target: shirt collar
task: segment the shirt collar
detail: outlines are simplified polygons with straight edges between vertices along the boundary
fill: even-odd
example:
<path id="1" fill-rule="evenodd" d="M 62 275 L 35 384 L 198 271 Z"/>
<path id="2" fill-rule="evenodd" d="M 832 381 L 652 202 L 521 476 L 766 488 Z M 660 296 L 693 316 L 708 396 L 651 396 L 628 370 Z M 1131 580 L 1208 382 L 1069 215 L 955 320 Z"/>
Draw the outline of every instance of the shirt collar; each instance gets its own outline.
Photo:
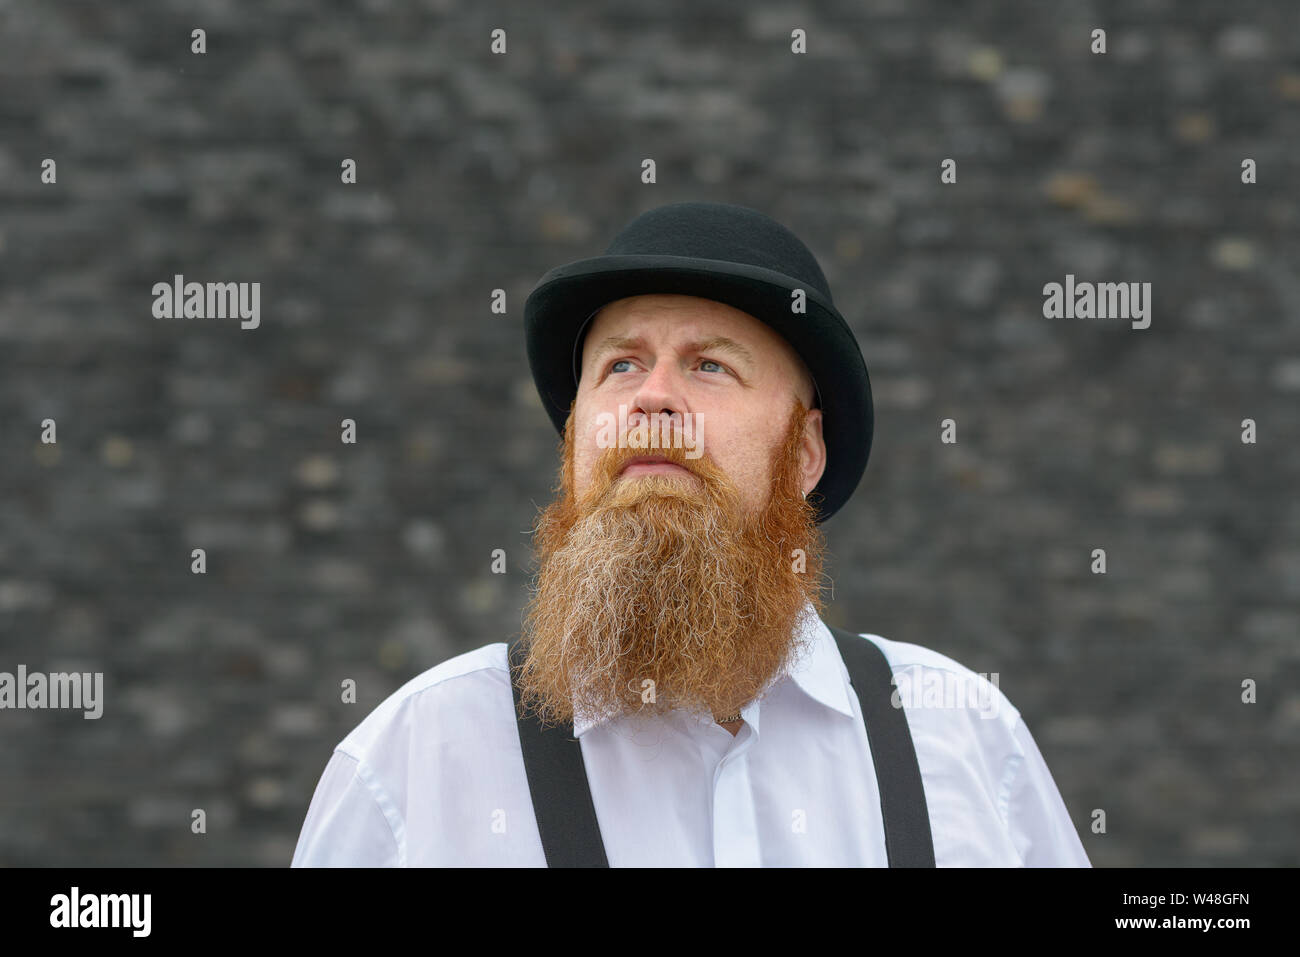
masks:
<path id="1" fill-rule="evenodd" d="M 818 703 L 848 716 L 853 717 L 845 666 L 833 636 L 810 602 L 805 605 L 796 628 L 801 648 L 797 661 L 788 665 L 773 681 L 769 688 L 788 676 L 806 694 Z M 574 716 L 574 735 L 579 738 L 587 731 L 604 721 L 592 720 L 587 714 L 579 712 Z M 758 701 L 751 701 L 741 712 L 745 720 L 757 730 L 758 722 Z"/>

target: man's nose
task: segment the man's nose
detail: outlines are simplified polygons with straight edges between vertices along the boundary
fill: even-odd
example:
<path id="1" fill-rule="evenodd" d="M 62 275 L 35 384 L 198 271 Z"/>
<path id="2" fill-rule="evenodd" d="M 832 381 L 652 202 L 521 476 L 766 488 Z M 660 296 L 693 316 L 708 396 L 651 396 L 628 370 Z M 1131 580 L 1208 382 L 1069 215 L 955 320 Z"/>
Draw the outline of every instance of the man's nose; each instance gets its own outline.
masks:
<path id="1" fill-rule="evenodd" d="M 678 371 L 669 361 L 658 361 L 634 396 L 633 405 L 629 412 L 629 422 L 635 425 L 634 417 L 638 412 L 648 417 L 657 413 L 671 418 L 680 426 L 684 412 L 688 411 L 682 389 L 681 377 Z"/>

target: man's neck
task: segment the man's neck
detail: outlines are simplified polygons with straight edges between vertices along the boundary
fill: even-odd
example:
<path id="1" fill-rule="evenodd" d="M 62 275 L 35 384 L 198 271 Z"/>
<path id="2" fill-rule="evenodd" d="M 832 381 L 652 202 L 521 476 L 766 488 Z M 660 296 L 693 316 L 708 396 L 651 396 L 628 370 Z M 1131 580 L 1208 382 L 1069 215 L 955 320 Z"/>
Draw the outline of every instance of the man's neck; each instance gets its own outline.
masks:
<path id="1" fill-rule="evenodd" d="M 734 736 L 737 735 L 739 730 L 744 723 L 743 719 L 739 719 L 733 722 L 723 723 L 719 722 L 720 726 L 724 728 Z"/>

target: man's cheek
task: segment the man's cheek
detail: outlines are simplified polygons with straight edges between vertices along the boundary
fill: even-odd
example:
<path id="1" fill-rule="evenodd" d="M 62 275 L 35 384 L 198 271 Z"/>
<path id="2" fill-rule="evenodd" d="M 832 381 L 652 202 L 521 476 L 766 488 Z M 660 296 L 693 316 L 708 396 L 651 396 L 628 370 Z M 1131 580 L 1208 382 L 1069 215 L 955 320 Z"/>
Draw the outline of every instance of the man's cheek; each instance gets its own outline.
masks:
<path id="1" fill-rule="evenodd" d="M 576 491 L 579 495 L 593 483 L 593 472 L 599 453 L 598 449 L 579 449 L 574 465 L 574 471 Z"/>

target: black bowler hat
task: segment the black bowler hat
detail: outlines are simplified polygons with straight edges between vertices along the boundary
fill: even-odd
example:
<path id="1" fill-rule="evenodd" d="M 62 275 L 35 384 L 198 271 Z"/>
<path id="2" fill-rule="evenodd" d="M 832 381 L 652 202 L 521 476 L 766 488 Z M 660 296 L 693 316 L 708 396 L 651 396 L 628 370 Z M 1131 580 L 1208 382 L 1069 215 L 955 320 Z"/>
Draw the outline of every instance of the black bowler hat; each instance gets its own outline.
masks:
<path id="1" fill-rule="evenodd" d="M 855 337 L 833 303 L 828 284 L 813 254 L 790 230 L 761 212 L 742 206 L 709 202 L 681 202 L 654 208 L 636 217 L 615 236 L 604 255 L 559 266 L 546 273 L 526 299 L 524 317 L 527 353 L 532 373 L 547 414 L 562 435 L 577 387 L 582 340 L 590 320 L 601 307 L 621 298 L 650 293 L 690 295 L 723 302 L 767 324 L 794 348 L 814 378 L 828 458 L 822 478 L 807 500 L 818 509 L 818 523 L 835 513 L 853 493 L 865 469 L 873 436 L 873 409 L 868 372 Z M 805 313 L 792 312 L 796 288 L 805 291 Z"/>

